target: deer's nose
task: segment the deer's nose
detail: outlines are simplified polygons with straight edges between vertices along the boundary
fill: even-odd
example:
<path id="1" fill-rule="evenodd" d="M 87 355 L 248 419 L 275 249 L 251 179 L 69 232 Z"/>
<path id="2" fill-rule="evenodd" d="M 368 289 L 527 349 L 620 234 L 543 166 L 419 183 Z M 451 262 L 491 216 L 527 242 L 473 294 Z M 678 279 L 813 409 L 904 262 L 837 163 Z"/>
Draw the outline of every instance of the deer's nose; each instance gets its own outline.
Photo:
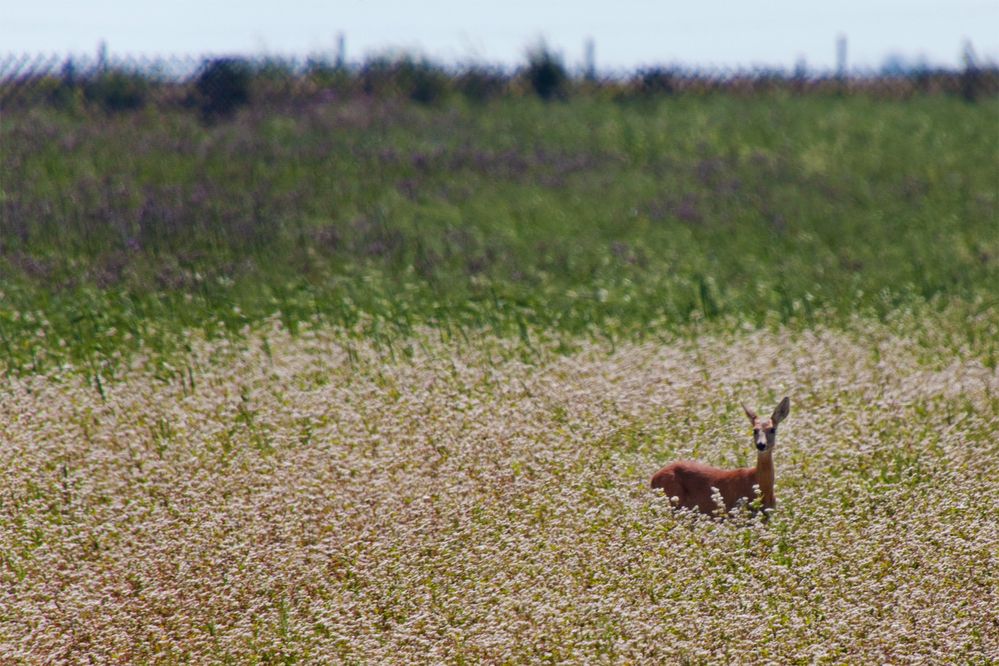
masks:
<path id="1" fill-rule="evenodd" d="M 759 451 L 764 451 L 766 447 L 766 444 L 761 442 L 757 442 L 756 446 Z"/>

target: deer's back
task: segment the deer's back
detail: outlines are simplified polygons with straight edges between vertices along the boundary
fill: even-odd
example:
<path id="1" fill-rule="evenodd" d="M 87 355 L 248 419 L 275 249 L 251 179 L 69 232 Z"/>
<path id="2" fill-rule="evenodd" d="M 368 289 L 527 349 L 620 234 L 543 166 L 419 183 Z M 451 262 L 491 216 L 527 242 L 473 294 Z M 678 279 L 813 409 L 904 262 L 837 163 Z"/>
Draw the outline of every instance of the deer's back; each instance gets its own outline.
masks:
<path id="1" fill-rule="evenodd" d="M 662 488 L 669 496 L 678 498 L 680 506 L 699 509 L 706 512 L 712 511 L 715 505 L 712 496 L 712 488 L 717 488 L 721 495 L 726 506 L 730 508 L 742 497 L 752 498 L 751 488 L 756 481 L 754 468 L 723 470 L 700 462 L 683 460 L 672 463 L 663 468 L 652 477 L 651 484 L 653 488 Z"/>

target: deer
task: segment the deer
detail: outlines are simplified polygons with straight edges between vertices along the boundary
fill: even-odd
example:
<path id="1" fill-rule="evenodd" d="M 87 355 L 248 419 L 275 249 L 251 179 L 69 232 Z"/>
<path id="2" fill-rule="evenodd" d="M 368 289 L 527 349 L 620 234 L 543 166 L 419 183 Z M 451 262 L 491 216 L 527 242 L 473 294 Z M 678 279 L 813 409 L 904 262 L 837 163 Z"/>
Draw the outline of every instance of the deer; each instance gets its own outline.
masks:
<path id="1" fill-rule="evenodd" d="M 720 495 L 726 512 L 737 506 L 741 501 L 752 502 L 759 488 L 763 510 L 775 509 L 773 452 L 776 442 L 777 426 L 788 416 L 790 408 L 789 397 L 784 397 L 768 419 L 760 418 L 756 413 L 740 403 L 753 428 L 753 440 L 757 453 L 756 466 L 730 470 L 719 469 L 696 461 L 676 461 L 664 467 L 651 477 L 652 489 L 662 488 L 675 508 L 696 509 L 703 513 L 712 514 L 720 508 L 715 499 L 715 491 Z"/>

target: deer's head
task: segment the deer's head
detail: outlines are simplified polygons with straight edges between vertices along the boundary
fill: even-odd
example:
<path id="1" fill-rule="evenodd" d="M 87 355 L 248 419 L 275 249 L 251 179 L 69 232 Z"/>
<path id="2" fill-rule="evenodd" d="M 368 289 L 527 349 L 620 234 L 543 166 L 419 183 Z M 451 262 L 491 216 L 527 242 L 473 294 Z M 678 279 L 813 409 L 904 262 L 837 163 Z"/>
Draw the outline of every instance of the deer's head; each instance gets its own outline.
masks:
<path id="1" fill-rule="evenodd" d="M 777 425 L 788 416 L 790 404 L 788 397 L 784 397 L 769 418 L 761 418 L 753 411 L 742 404 L 744 411 L 752 424 L 754 443 L 759 453 L 772 451 L 775 445 Z"/>

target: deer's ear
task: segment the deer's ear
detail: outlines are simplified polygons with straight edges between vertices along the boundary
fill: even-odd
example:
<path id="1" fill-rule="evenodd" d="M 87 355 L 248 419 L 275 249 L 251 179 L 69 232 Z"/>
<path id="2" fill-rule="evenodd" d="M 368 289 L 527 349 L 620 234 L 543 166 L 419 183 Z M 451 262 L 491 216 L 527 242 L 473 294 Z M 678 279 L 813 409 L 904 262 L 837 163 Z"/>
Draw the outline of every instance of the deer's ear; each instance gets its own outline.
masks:
<path id="1" fill-rule="evenodd" d="M 784 397 L 783 399 L 775 409 L 771 418 L 775 426 L 788 416 L 790 407 L 790 402 L 788 397 Z"/>
<path id="2" fill-rule="evenodd" d="M 740 402 L 740 406 L 741 405 L 746 415 L 749 419 L 751 423 L 755 423 L 757 417 L 756 413 L 747 407 L 746 407 L 744 403 Z"/>

